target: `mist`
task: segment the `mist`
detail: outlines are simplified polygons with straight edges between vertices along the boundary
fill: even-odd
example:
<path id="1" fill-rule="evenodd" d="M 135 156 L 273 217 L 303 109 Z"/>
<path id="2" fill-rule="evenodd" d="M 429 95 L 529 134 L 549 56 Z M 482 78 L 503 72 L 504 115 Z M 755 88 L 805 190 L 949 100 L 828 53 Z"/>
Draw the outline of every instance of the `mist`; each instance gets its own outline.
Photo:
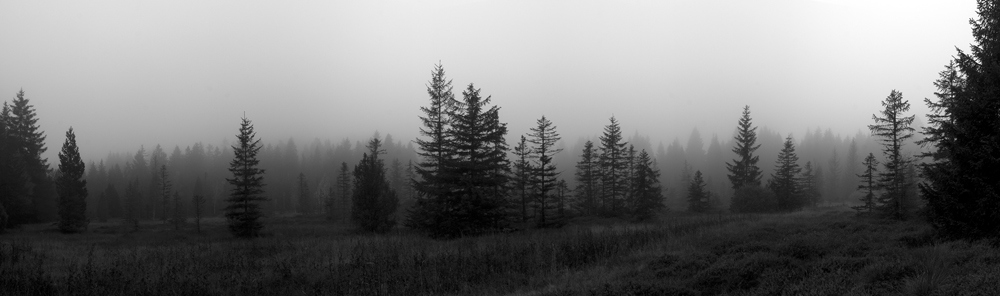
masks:
<path id="1" fill-rule="evenodd" d="M 85 161 L 98 161 L 112 152 L 134 152 L 141 146 L 186 147 L 198 142 L 219 146 L 232 137 L 241 115 L 253 119 L 265 143 L 322 141 L 363 140 L 377 131 L 407 142 L 417 138 L 418 108 L 427 102 L 426 85 L 434 64 L 441 62 L 458 90 L 472 82 L 501 107 L 501 121 L 508 123 L 510 144 L 544 114 L 557 125 L 567 147 L 578 145 L 577 139 L 598 136 L 611 115 L 621 120 L 625 135 L 646 135 L 653 146 L 686 140 L 696 127 L 707 145 L 710 138 L 731 139 L 742 106 L 750 105 L 757 124 L 800 139 L 807 131 L 822 128 L 844 137 L 865 131 L 882 98 L 895 88 L 913 103 L 934 95 L 932 81 L 956 48 L 971 43 L 967 23 L 974 1 L 755 1 L 503 2 L 478 1 L 388 2 L 320 2 L 284 3 L 204 2 L 138 3 L 108 1 L 93 3 L 60 3 L 10 2 L 1 4 L 0 35 L 6 42 L 0 49 L 0 93 L 11 97 L 22 88 L 40 115 L 39 124 L 48 136 L 46 157 L 54 160 L 62 131 L 74 126 Z M 927 114 L 926 106 L 914 103 L 913 114 Z"/>

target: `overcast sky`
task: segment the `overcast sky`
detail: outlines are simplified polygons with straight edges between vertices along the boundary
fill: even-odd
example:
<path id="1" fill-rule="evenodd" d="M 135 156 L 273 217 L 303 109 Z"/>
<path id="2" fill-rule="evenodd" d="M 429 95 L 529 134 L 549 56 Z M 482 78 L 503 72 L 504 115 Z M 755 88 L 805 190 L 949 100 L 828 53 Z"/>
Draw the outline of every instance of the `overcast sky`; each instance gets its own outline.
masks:
<path id="1" fill-rule="evenodd" d="M 0 0 L 0 97 L 9 102 L 22 87 L 36 109 L 48 138 L 50 164 L 54 163 L 66 129 L 73 125 L 84 159 L 102 158 L 110 151 L 134 151 L 141 145 L 187 146 L 197 141 L 219 145 L 224 137 L 233 139 L 244 111 L 266 143 L 294 137 L 301 147 L 315 138 L 335 140 L 370 136 L 376 130 L 402 140 L 417 137 L 418 108 L 428 102 L 425 87 L 435 63 L 442 62 L 458 96 L 472 82 L 501 107 L 501 120 L 508 123 L 510 143 L 544 115 L 551 119 L 570 146 L 580 137 L 598 135 L 610 116 L 618 117 L 627 136 L 637 132 L 651 136 L 653 144 L 686 138 L 696 126 L 707 142 L 713 134 L 729 138 L 744 105 L 750 105 L 755 123 L 801 138 L 806 128 L 828 127 L 845 136 L 864 129 L 892 89 L 900 90 L 918 115 L 928 113 L 922 98 L 933 96 L 933 82 L 958 47 L 965 49 L 972 41 L 968 19 L 975 16 L 975 1 L 868 0 L 572 1 L 14 1 Z"/>

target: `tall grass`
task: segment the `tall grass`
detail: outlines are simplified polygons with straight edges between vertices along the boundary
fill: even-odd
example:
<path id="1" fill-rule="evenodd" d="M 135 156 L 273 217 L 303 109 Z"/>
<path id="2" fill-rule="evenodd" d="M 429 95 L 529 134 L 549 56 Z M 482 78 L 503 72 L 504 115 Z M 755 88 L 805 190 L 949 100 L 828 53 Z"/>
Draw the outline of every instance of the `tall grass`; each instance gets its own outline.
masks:
<path id="1" fill-rule="evenodd" d="M 58 235 L 22 233 L 0 243 L 0 291 L 14 295 L 207 295 L 278 295 L 392 295 L 501 294 L 535 290 L 549 285 L 548 280 L 565 272 L 613 263 L 630 254 L 703 229 L 739 222 L 754 221 L 757 216 L 735 215 L 720 215 L 669 219 L 659 223 L 581 226 L 557 230 L 544 230 L 441 241 L 431 240 L 412 233 L 400 232 L 384 236 L 356 235 L 339 235 L 323 236 L 301 231 L 314 225 L 290 224 L 273 230 L 277 235 L 251 241 L 224 239 L 191 239 L 168 232 L 145 234 L 86 234 L 68 239 Z M 142 240 L 142 235 L 155 237 Z"/>

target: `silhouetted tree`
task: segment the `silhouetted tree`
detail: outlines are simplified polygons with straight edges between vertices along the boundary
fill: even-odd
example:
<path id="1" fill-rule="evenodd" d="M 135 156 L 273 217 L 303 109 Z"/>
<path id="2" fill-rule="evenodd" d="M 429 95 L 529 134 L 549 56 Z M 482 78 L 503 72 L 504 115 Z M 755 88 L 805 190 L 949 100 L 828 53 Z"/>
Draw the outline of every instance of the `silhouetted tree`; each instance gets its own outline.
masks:
<path id="1" fill-rule="evenodd" d="M 609 125 L 605 126 L 604 133 L 598 138 L 601 142 L 600 169 L 601 167 L 601 208 L 605 215 L 618 215 L 619 204 L 625 194 L 624 173 L 627 164 L 625 160 L 627 151 L 625 147 L 628 144 L 623 141 L 620 125 L 617 120 L 612 115 Z"/>
<path id="2" fill-rule="evenodd" d="M 631 211 L 633 218 L 637 221 L 643 221 L 651 219 L 655 214 L 656 211 L 664 208 L 662 192 L 660 185 L 659 176 L 660 175 L 654 160 L 652 160 L 646 151 L 642 150 L 639 154 L 636 160 L 635 173 L 633 183 L 633 192 L 632 194 L 634 203 L 631 206 Z"/>
<path id="3" fill-rule="evenodd" d="M 901 150 L 905 141 L 913 136 L 914 129 L 910 126 L 914 120 L 914 116 L 903 116 L 904 112 L 908 111 L 910 107 L 909 103 L 903 99 L 900 92 L 893 90 L 890 94 L 882 103 L 885 108 L 881 113 L 883 117 L 873 115 L 874 124 L 868 127 L 874 135 L 882 138 L 883 150 L 886 160 L 883 164 L 884 168 L 879 177 L 879 185 L 883 193 L 876 199 L 877 207 L 883 215 L 898 219 L 904 219 L 907 211 L 903 208 L 905 196 L 905 171 L 910 159 L 902 155 Z"/>
<path id="4" fill-rule="evenodd" d="M 426 90 L 430 98 L 429 106 L 420 107 L 424 115 L 419 117 L 422 123 L 419 133 L 423 138 L 415 139 L 418 146 L 418 154 L 422 159 L 415 168 L 416 172 L 419 177 L 413 184 L 417 194 L 416 201 L 407 218 L 407 226 L 412 228 L 429 230 L 433 226 L 442 222 L 436 214 L 444 210 L 440 207 L 445 199 L 450 199 L 450 190 L 445 187 L 453 178 L 447 169 L 454 157 L 454 149 L 449 129 L 452 120 L 451 115 L 456 109 L 456 101 L 452 92 L 451 81 L 446 79 L 442 64 L 438 64 L 432 73 L 432 77 Z"/>
<path id="5" fill-rule="evenodd" d="M 932 112 L 928 117 L 929 124 L 924 129 L 925 139 L 919 143 L 934 145 L 935 150 L 924 155 L 934 160 L 921 168 L 925 182 L 920 184 L 920 191 L 927 202 L 927 211 L 931 224 L 947 236 L 972 238 L 999 237 L 996 225 L 1000 224 L 1000 143 L 1000 102 L 997 98 L 1000 88 L 997 78 L 1000 71 L 1000 39 L 996 38 L 1000 25 L 1000 5 L 994 0 L 979 0 L 977 7 L 978 19 L 970 20 L 974 41 L 969 52 L 958 49 L 953 61 L 940 74 L 940 79 L 934 82 L 938 89 L 936 100 L 924 99 Z"/>
<path id="6" fill-rule="evenodd" d="M 598 172 L 600 169 L 599 156 L 595 150 L 591 141 L 586 141 L 582 153 L 580 161 L 576 165 L 576 178 L 577 184 L 576 193 L 576 197 L 578 201 L 578 206 L 584 214 L 591 215 L 595 214 L 598 209 L 598 198 L 600 182 L 600 177 Z"/>
<path id="7" fill-rule="evenodd" d="M 354 169 L 354 176 L 352 220 L 362 231 L 383 233 L 388 231 L 395 226 L 396 222 L 393 216 L 398 205 L 398 199 L 395 192 L 391 188 L 387 180 L 384 161 L 377 156 L 386 152 L 381 149 L 381 142 L 377 137 L 373 137 L 366 146 L 370 151 L 363 156 L 361 161 Z"/>
<path id="8" fill-rule="evenodd" d="M 174 191 L 173 194 L 173 215 L 172 222 L 175 228 L 175 231 L 179 231 L 181 226 L 185 222 L 185 218 L 181 199 L 178 192 Z"/>
<path id="9" fill-rule="evenodd" d="M 233 178 L 227 178 L 227 181 L 232 187 L 225 215 L 227 219 L 230 231 L 237 237 L 249 238 L 258 236 L 264 224 L 259 220 L 263 215 L 260 208 L 260 203 L 267 200 L 264 196 L 263 169 L 258 168 L 259 161 L 257 155 L 261 148 L 259 139 L 255 139 L 256 135 L 250 120 L 243 117 L 237 137 L 239 144 L 232 146 L 234 157 L 230 163 L 229 171 L 233 174 Z"/>
<path id="10" fill-rule="evenodd" d="M 0 112 L 0 204 L 5 208 L 6 221 L 5 226 L 0 227 L 0 232 L 5 228 L 35 221 L 36 217 L 32 202 L 32 190 L 35 185 L 32 180 L 28 170 L 25 154 L 17 144 L 15 134 L 13 118 L 10 112 L 10 107 L 4 101 L 2 112 Z"/>
<path id="11" fill-rule="evenodd" d="M 797 163 L 798 159 L 792 139 L 790 134 L 784 142 L 783 147 L 778 156 L 778 160 L 775 167 L 775 172 L 769 181 L 768 187 L 776 194 L 778 209 L 784 211 L 791 211 L 799 209 L 804 205 L 804 201 L 798 185 L 797 175 L 800 173 L 801 169 Z"/>
<path id="12" fill-rule="evenodd" d="M 732 151 L 737 154 L 738 159 L 734 159 L 732 163 L 727 162 L 726 165 L 729 172 L 728 177 L 732 184 L 734 190 L 746 185 L 754 185 L 759 186 L 762 174 L 760 168 L 756 165 L 759 157 L 752 154 L 761 146 L 756 144 L 756 131 L 757 127 L 753 127 L 751 120 L 749 106 L 745 106 L 742 116 L 738 123 L 737 135 L 734 139 L 736 144 Z"/>
<path id="13" fill-rule="evenodd" d="M 85 166 L 80 156 L 72 126 L 66 133 L 66 139 L 58 156 L 60 160 L 59 169 L 61 173 L 58 178 L 57 182 L 59 199 L 59 214 L 60 218 L 58 226 L 61 232 L 66 233 L 74 233 L 82 231 L 86 228 L 89 222 L 86 216 L 86 200 L 88 193 L 86 187 L 86 180 L 84 180 Z"/>
<path id="14" fill-rule="evenodd" d="M 688 188 L 687 200 L 688 202 L 688 209 L 690 212 L 703 213 L 709 211 L 709 203 L 710 193 L 705 188 L 706 185 L 702 176 L 702 174 L 699 169 L 695 174 Z"/>
<path id="15" fill-rule="evenodd" d="M 557 187 L 556 180 L 558 174 L 557 169 L 553 161 L 553 156 L 563 150 L 554 147 L 557 142 L 561 139 L 553 123 L 544 116 L 537 120 L 537 126 L 530 128 L 530 132 L 528 135 L 528 141 L 533 145 L 530 149 L 530 157 L 533 161 L 533 165 L 531 165 L 531 187 L 534 192 L 534 200 L 537 214 L 536 227 L 546 227 L 551 225 L 551 216 L 547 214 L 553 207 L 557 206 L 557 196 L 550 194 L 551 191 Z"/>
<path id="16" fill-rule="evenodd" d="M 522 135 L 518 145 L 513 148 L 515 159 L 513 166 L 514 185 L 519 197 L 520 213 L 522 222 L 527 222 L 530 216 L 528 211 L 529 199 L 529 185 L 531 178 L 533 169 L 529 161 L 532 151 L 527 145 L 527 141 L 526 137 Z"/>
<path id="17" fill-rule="evenodd" d="M 31 192 L 31 215 L 32 221 L 51 221 L 56 219 L 56 199 L 58 194 L 54 190 L 53 182 L 49 177 L 49 167 L 46 159 L 41 156 L 48 149 L 44 146 L 46 137 L 37 122 L 38 118 L 33 107 L 24 95 L 24 91 L 20 90 L 13 101 L 8 118 L 8 140 L 11 140 L 11 144 L 18 149 L 26 170 L 33 186 Z"/>
<path id="18" fill-rule="evenodd" d="M 863 163 L 865 169 L 863 173 L 856 176 L 861 179 L 861 183 L 857 188 L 864 191 L 865 195 L 860 198 L 862 205 L 851 207 L 856 210 L 861 214 L 869 214 L 874 212 L 876 207 L 875 192 L 879 187 L 876 178 L 878 174 L 878 162 L 873 153 L 870 153 L 865 159 Z"/>

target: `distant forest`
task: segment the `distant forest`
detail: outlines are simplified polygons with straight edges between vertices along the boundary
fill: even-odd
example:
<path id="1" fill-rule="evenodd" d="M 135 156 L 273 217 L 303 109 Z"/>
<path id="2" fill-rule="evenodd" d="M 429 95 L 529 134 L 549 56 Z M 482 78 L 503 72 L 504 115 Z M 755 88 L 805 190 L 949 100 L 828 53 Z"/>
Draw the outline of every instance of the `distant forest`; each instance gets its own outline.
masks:
<path id="1" fill-rule="evenodd" d="M 1000 146 L 1000 104 L 996 98 L 1000 45 L 991 33 L 995 15 L 981 12 L 972 29 L 978 43 L 967 53 L 962 51 L 938 74 L 936 98 L 923 100 L 931 109 L 926 126 L 909 113 L 910 103 L 894 89 L 882 101 L 883 110 L 874 110 L 868 131 L 846 136 L 818 127 L 798 136 L 754 125 L 750 106 L 732 106 L 734 134 L 705 137 L 695 128 L 683 143 L 680 137 L 653 145 L 650 135 L 623 136 L 630 119 L 611 117 L 598 138 L 580 138 L 570 148 L 559 134 L 558 125 L 539 113 L 536 128 L 509 132 L 498 107 L 473 84 L 455 91 L 441 64 L 436 65 L 427 84 L 428 103 L 416 114 L 422 121 L 417 139 L 397 139 L 377 132 L 368 140 L 314 141 L 304 146 L 276 135 L 255 135 L 251 121 L 243 117 L 235 145 L 194 143 L 184 146 L 147 145 L 133 152 L 110 152 L 106 158 L 83 164 L 70 127 L 56 169 L 40 155 L 46 151 L 36 112 L 22 89 L 0 115 L 0 230 L 24 224 L 57 221 L 64 232 L 85 231 L 89 221 L 120 219 L 138 229 L 138 220 L 154 220 L 180 227 L 189 219 L 225 215 L 236 236 L 257 236 L 266 223 L 257 221 L 261 216 L 322 215 L 333 222 L 349 222 L 364 231 L 386 232 L 400 225 L 441 238 L 560 226 L 573 217 L 596 216 L 643 222 L 674 211 L 751 213 L 784 212 L 831 204 L 852 206 L 860 214 L 903 220 L 922 215 L 945 234 L 960 237 L 997 237 Z"/>

